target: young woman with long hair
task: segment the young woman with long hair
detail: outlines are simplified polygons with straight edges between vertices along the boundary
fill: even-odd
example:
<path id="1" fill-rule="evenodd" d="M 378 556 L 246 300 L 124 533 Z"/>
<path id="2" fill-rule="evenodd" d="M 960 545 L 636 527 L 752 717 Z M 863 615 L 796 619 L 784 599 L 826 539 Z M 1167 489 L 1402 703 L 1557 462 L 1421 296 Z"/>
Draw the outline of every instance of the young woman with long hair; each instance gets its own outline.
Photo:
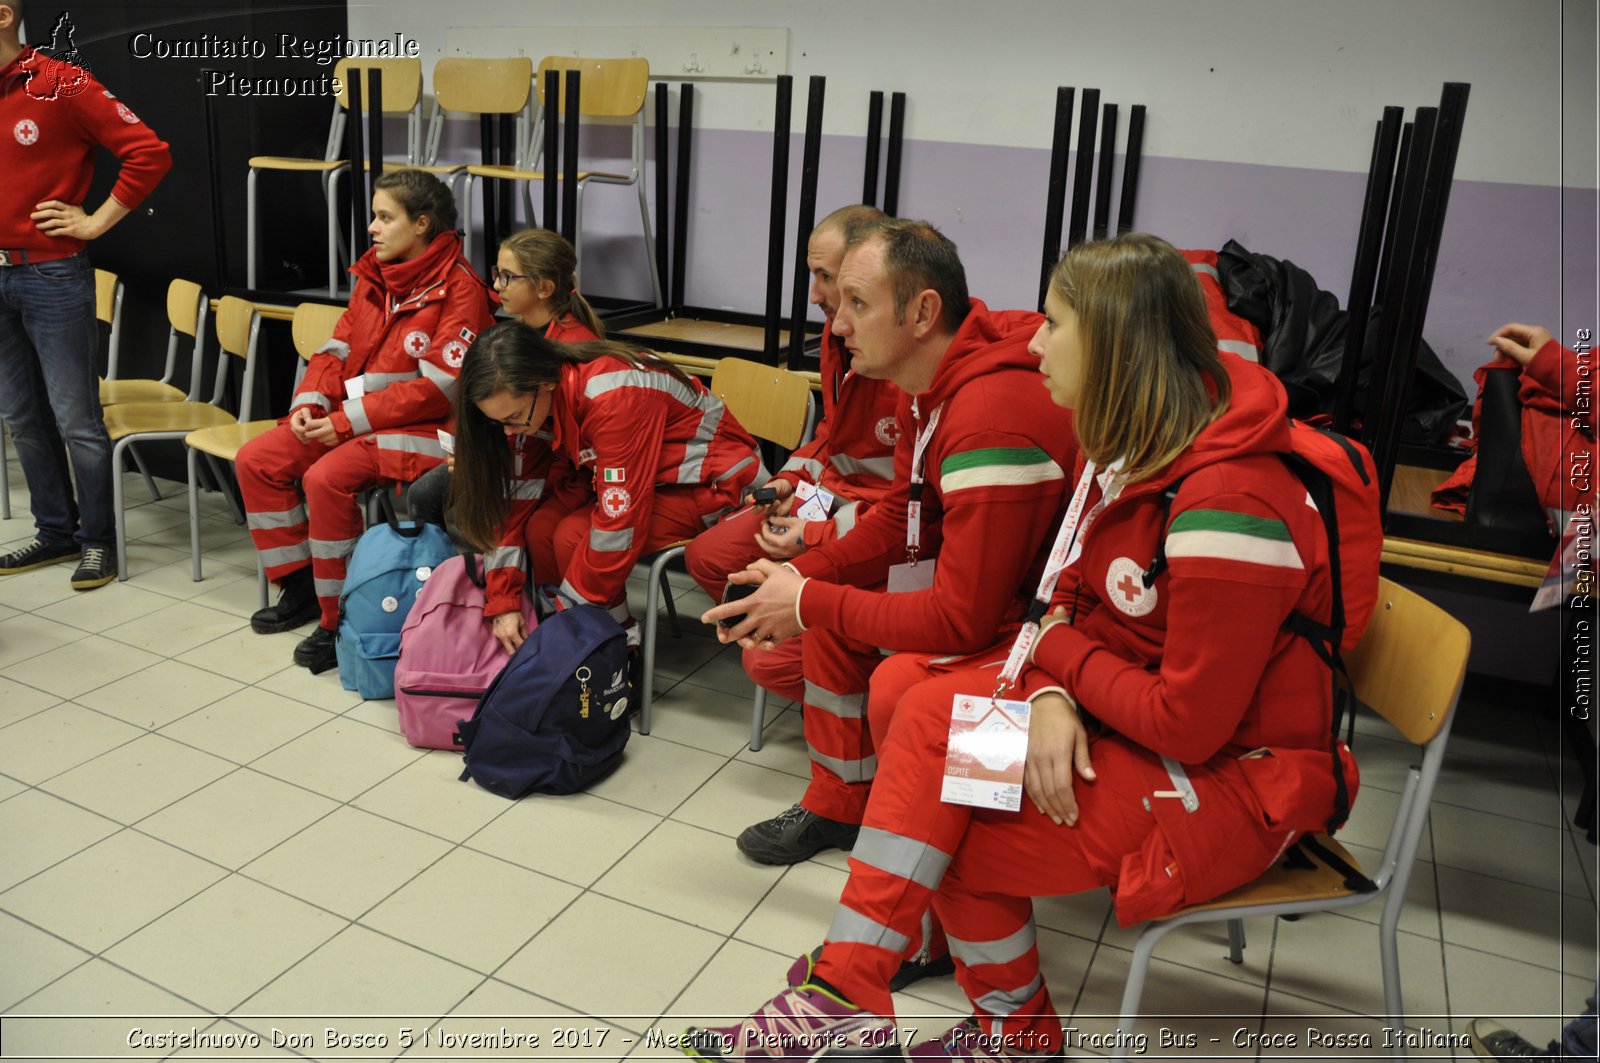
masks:
<path id="1" fill-rule="evenodd" d="M 334 666 L 338 605 L 347 559 L 364 527 L 356 496 L 373 485 L 414 481 L 445 459 L 437 434 L 450 414 L 457 372 L 468 346 L 492 320 L 489 291 L 462 255 L 454 200 L 442 181 L 417 169 L 384 173 L 375 183 L 370 249 L 350 268 L 355 281 L 348 308 L 327 345 L 312 357 L 283 422 L 241 448 L 236 467 L 249 528 L 267 576 L 283 588 L 279 602 L 252 615 L 252 629 L 262 633 L 285 631 L 318 617 L 320 625 L 295 649 L 294 660 L 316 673 Z"/>
<path id="2" fill-rule="evenodd" d="M 455 521 L 463 536 L 487 553 L 488 615 L 494 618 L 495 634 L 510 653 L 526 636 L 519 608 L 527 559 L 538 582 L 557 583 L 566 600 L 604 605 L 626 621 L 626 578 L 641 555 L 698 534 L 734 504 L 762 470 L 754 440 L 705 386 L 646 351 L 611 342 L 561 343 L 520 322 L 505 322 L 485 331 L 468 350 L 456 399 Z M 556 462 L 542 475 L 518 464 L 505 439 L 537 433 L 548 419 Z"/>
<path id="3" fill-rule="evenodd" d="M 1292 609 L 1325 621 L 1332 607 L 1326 532 L 1301 483 L 1279 457 L 1291 448 L 1284 390 L 1267 370 L 1219 349 L 1190 263 L 1160 239 L 1137 233 L 1072 249 L 1054 271 L 1046 301 L 1047 319 L 1032 344 L 1053 401 L 1073 409 L 1081 451 L 1078 486 L 1059 535 L 1053 607 L 1027 654 L 1002 644 L 985 668 L 948 671 L 924 656 L 898 654 L 874 675 L 869 715 L 892 714 L 847 884 L 823 946 L 790 969 L 789 987 L 739 1026 L 692 1030 L 690 1054 L 703 1059 L 769 1058 L 804 1042 L 839 1039 L 869 1056 L 895 1038 L 889 983 L 904 957 L 917 947 L 930 906 L 943 926 L 974 1016 L 911 1052 L 913 1059 L 1061 1059 L 1063 1032 L 1040 973 L 1030 898 L 1110 887 L 1124 926 L 1210 899 L 1258 875 L 1300 831 L 1320 829 L 1334 809 L 1330 675 L 1309 641 L 1282 628 Z M 998 674 L 1012 685 L 1006 697 L 1031 699 L 1019 812 L 941 802 L 954 699 L 963 695 L 986 705 L 996 692 Z"/>

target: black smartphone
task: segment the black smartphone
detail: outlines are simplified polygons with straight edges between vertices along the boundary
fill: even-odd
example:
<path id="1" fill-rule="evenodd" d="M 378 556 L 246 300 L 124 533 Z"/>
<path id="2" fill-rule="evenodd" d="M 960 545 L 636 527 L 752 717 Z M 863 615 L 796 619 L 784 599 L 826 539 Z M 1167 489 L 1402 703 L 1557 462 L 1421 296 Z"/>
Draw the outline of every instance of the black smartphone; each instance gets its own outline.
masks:
<path id="1" fill-rule="evenodd" d="M 777 489 L 773 487 L 763 487 L 754 489 L 752 493 L 752 500 L 754 504 L 761 505 L 769 505 L 777 501 Z"/>
<path id="2" fill-rule="evenodd" d="M 726 585 L 722 599 L 722 604 L 738 601 L 751 595 L 756 591 L 758 585 L 750 584 L 735 584 L 730 582 Z M 719 621 L 719 626 L 730 628 L 742 622 L 748 614 L 739 614 L 734 616 L 727 617 Z"/>

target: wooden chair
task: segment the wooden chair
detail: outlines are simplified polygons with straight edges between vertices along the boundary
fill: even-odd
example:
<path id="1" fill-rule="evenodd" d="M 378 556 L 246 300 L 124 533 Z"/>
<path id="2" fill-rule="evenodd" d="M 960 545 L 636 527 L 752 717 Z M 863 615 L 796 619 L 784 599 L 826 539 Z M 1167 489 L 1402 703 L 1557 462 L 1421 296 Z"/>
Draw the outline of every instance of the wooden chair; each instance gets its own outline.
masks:
<path id="1" fill-rule="evenodd" d="M 193 581 L 203 580 L 200 542 L 198 458 L 204 455 L 218 484 L 226 483 L 221 462 L 234 462 L 242 446 L 276 426 L 278 419 L 262 419 L 195 429 L 183 437 L 187 453 L 187 481 Z M 295 375 L 296 387 L 311 356 L 326 345 L 346 308 L 331 304 L 301 303 L 294 310 L 291 327 L 294 345 L 301 360 Z M 267 582 L 258 557 L 258 578 L 261 604 L 264 609 L 269 603 Z"/>
<path id="2" fill-rule="evenodd" d="M 1359 698 L 1410 742 L 1424 747 L 1421 763 L 1410 768 L 1379 866 L 1369 875 L 1376 892 L 1359 892 L 1346 882 L 1345 874 L 1318 862 L 1313 870 L 1278 864 L 1257 879 L 1221 897 L 1146 925 L 1135 946 L 1122 1001 L 1119 1029 L 1130 1032 L 1137 1018 L 1150 956 L 1162 937 L 1177 926 L 1204 921 L 1229 923 L 1230 959 L 1242 963 L 1243 918 L 1342 910 L 1382 899 L 1383 909 L 1378 933 L 1388 1027 L 1399 1030 L 1404 1024 L 1396 932 L 1420 838 L 1424 830 L 1470 651 L 1470 634 L 1463 624 L 1436 606 L 1392 581 L 1382 578 L 1377 609 L 1360 645 L 1345 658 Z M 1315 839 L 1355 869 L 1360 865 L 1338 842 L 1323 834 Z M 1287 927 L 1279 932 L 1278 947 L 1292 947 Z"/>
<path id="3" fill-rule="evenodd" d="M 334 75 L 342 85 L 334 106 L 323 158 L 256 156 L 248 160 L 247 193 L 247 287 L 253 290 L 257 287 L 257 179 L 261 171 L 317 173 L 325 199 L 328 248 L 329 298 L 337 296 L 339 278 L 338 265 L 341 250 L 347 250 L 347 260 L 354 261 L 353 249 L 343 249 L 344 238 L 337 211 L 339 182 L 349 173 L 349 162 L 341 155 L 351 79 L 373 69 L 382 71 L 382 110 L 385 115 L 407 115 L 407 152 L 404 161 L 384 162 L 385 171 L 414 165 L 420 158 L 422 82 L 421 63 L 419 59 L 341 59 L 335 66 Z M 366 101 L 369 112 L 372 101 Z"/>
<path id="4" fill-rule="evenodd" d="M 109 320 L 106 315 L 107 296 L 98 279 L 102 271 L 97 270 L 99 316 L 102 321 L 111 320 L 111 335 L 106 376 L 100 381 L 99 392 L 102 405 L 135 402 L 170 401 L 193 401 L 199 397 L 198 369 L 202 364 L 199 349 L 208 303 L 199 283 L 176 278 L 169 284 L 167 296 L 169 335 L 163 374 L 159 379 L 120 377 L 118 357 L 119 347 L 121 288 L 119 283 L 113 299 L 117 305 Z M 192 352 L 190 385 L 187 391 L 172 382 L 175 375 L 180 335 L 188 337 Z"/>
<path id="5" fill-rule="evenodd" d="M 196 429 L 233 424 L 239 419 L 223 407 L 229 376 L 229 357 L 244 359 L 240 406 L 240 417 L 249 417 L 254 386 L 254 365 L 259 329 L 259 315 L 253 303 L 236 297 L 224 297 L 218 302 L 216 329 L 219 348 L 213 394 L 209 401 L 124 403 L 104 409 L 108 434 L 113 442 L 113 468 L 119 468 L 122 453 L 135 442 L 158 440 L 180 440 Z M 118 475 L 113 480 L 119 581 L 128 579 L 126 560 L 126 529 L 122 480 Z"/>
<path id="6" fill-rule="evenodd" d="M 547 55 L 540 63 L 535 80 L 541 105 L 529 137 L 518 141 L 524 145 L 524 161 L 511 165 L 477 165 L 468 167 L 463 227 L 469 235 L 465 253 L 471 259 L 471 210 L 473 185 L 477 177 L 528 182 L 563 179 L 561 172 L 551 174 L 537 168 L 544 122 L 553 118 L 544 95 L 545 72 L 576 70 L 581 73 L 580 111 L 582 120 L 611 121 L 627 120 L 631 125 L 631 160 L 629 173 L 581 170 L 577 174 L 576 207 L 572 221 L 573 242 L 581 273 L 582 251 L 582 211 L 584 190 L 591 183 L 636 187 L 655 306 L 664 305 L 644 184 L 644 114 L 649 76 L 649 62 L 643 58 L 597 59 Z M 525 218 L 532 222 L 531 199 L 525 186 L 523 199 Z M 494 234 L 485 234 L 485 239 L 494 240 Z"/>
<path id="7" fill-rule="evenodd" d="M 434 104 L 418 168 L 446 180 L 454 193 L 457 178 L 465 176 L 469 164 L 439 163 L 439 156 L 444 124 L 450 115 L 523 115 L 523 120 L 516 125 L 514 157 L 519 164 L 526 159 L 533 121 L 532 60 L 526 57 L 477 59 L 460 57 L 444 57 L 435 62 L 432 77 Z"/>
<path id="8" fill-rule="evenodd" d="M 714 366 L 709 388 L 726 406 L 728 411 L 757 439 L 771 441 L 786 450 L 792 450 L 809 437 L 814 423 L 810 384 L 803 376 L 784 369 L 733 357 L 724 357 Z M 643 668 L 639 728 L 641 735 L 650 733 L 656 640 L 662 592 L 670 608 L 672 597 L 670 587 L 666 587 L 666 565 L 684 553 L 689 539 L 665 547 L 651 557 L 642 634 Z M 766 692 L 758 687 L 754 703 L 750 749 L 761 748 Z"/>

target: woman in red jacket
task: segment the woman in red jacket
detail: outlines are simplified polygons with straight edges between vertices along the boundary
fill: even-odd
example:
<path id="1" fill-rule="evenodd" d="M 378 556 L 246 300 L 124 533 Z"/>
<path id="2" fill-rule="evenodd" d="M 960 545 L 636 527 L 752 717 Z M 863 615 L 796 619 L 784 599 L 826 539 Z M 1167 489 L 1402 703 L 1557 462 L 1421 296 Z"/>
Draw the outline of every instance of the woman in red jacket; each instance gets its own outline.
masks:
<path id="1" fill-rule="evenodd" d="M 350 269 L 356 280 L 349 305 L 328 344 L 313 356 L 291 403 L 291 413 L 273 429 L 243 446 L 235 464 L 250 531 L 267 576 L 283 588 L 279 602 L 252 615 L 252 628 L 261 633 L 283 632 L 319 616 L 319 627 L 296 647 L 294 661 L 316 673 L 336 665 L 334 638 L 346 561 L 364 527 L 356 496 L 374 485 L 414 481 L 445 458 L 437 433 L 447 422 L 459 367 L 469 345 L 492 320 L 487 288 L 462 256 L 454 200 L 443 182 L 419 170 L 384 173 L 374 184 L 372 246 Z"/>
<path id="2" fill-rule="evenodd" d="M 943 927 L 974 1016 L 911 1052 L 912 1059 L 1061 1059 L 1063 1030 L 1040 974 L 1030 898 L 1111 887 L 1124 926 L 1210 899 L 1261 873 L 1297 832 L 1319 828 L 1332 812 L 1331 683 L 1310 641 L 1282 630 L 1292 609 L 1325 620 L 1332 608 L 1326 532 L 1301 483 L 1278 457 L 1291 448 L 1284 390 L 1265 369 L 1219 350 L 1191 266 L 1169 245 L 1143 233 L 1073 248 L 1055 270 L 1046 301 L 1047 319 L 1032 343 L 1052 399 L 1073 410 L 1080 451 L 1078 485 L 1052 555 L 1053 610 L 984 668 L 942 672 L 936 661 L 902 655 L 874 677 L 871 717 L 892 711 L 851 872 L 823 947 L 791 969 L 790 987 L 739 1026 L 693 1030 L 689 1053 L 703 1059 L 771 1058 L 774 1044 L 846 1043 L 870 1050 L 895 1038 L 889 982 L 918 939 L 930 905 Z M 1007 697 L 1031 699 L 1030 724 L 1018 745 L 1024 799 L 1016 812 L 941 801 L 954 706 L 959 697 L 986 709 L 999 686 Z"/>
<path id="3" fill-rule="evenodd" d="M 570 243 L 561 234 L 542 229 L 525 229 L 502 241 L 491 280 L 504 310 L 528 326 L 540 330 L 546 338 L 566 343 L 604 339 L 604 325 L 575 286 L 576 255 Z M 454 465 L 452 454 L 445 465 L 436 467 L 412 485 L 406 496 L 413 518 L 443 525 Z M 533 433 L 508 435 L 515 479 L 538 483 L 539 495 L 554 454 L 549 445 L 549 425 Z M 502 561 L 515 567 L 520 564 L 520 556 L 496 549 L 486 559 L 491 568 Z M 513 500 L 513 508 L 524 507 L 530 511 L 539 499 L 531 487 Z M 520 547 L 521 520 L 515 520 L 517 540 L 501 544 L 508 548 Z"/>
<path id="4" fill-rule="evenodd" d="M 491 553 L 485 610 L 509 653 L 526 637 L 520 610 L 524 549 L 539 582 L 559 582 L 564 599 L 607 606 L 620 621 L 627 620 L 626 579 L 641 555 L 700 533 L 734 504 L 762 470 L 754 439 L 704 386 L 648 352 L 607 341 L 571 344 L 552 341 L 520 322 L 506 322 L 487 330 L 467 353 L 456 403 L 458 453 L 455 468 L 456 521 L 466 539 Z M 516 468 L 504 437 L 533 434 L 549 419 L 557 460 L 539 485 L 537 505 L 522 505 L 534 495 L 534 484 Z"/>

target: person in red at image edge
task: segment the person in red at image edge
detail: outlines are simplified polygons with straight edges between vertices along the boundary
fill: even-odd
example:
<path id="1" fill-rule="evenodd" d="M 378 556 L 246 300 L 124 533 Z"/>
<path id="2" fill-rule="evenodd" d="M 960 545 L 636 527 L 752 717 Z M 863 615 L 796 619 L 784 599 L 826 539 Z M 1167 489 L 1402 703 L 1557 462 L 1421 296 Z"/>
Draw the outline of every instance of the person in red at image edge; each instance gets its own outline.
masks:
<path id="1" fill-rule="evenodd" d="M 1040 973 L 1030 898 L 1111 887 L 1122 926 L 1204 902 L 1260 874 L 1298 833 L 1323 828 L 1335 805 L 1329 738 L 1333 703 L 1329 674 L 1309 640 L 1282 629 L 1291 610 L 1325 619 L 1333 604 L 1325 529 L 1301 482 L 1278 457 L 1291 448 L 1284 390 L 1268 371 L 1218 349 L 1191 267 L 1164 241 L 1136 233 L 1070 250 L 1051 277 L 1044 324 L 1032 343 L 1051 398 L 1076 411 L 1078 553 L 1062 574 L 1015 695 L 1032 700 L 1020 811 L 1007 812 L 940 801 L 954 696 L 988 697 L 997 689 L 996 669 L 929 670 L 892 705 L 873 699 L 872 713 L 893 712 L 848 879 L 823 949 L 791 971 L 791 986 L 739 1026 L 693 1030 L 688 1054 L 703 1059 L 770 1058 L 768 1033 L 810 1043 L 843 1037 L 861 1055 L 900 1058 L 894 1039 L 889 982 L 931 904 L 944 928 L 974 1015 L 939 1038 L 911 1048 L 911 1059 L 1060 1059 L 1064 1032 Z M 1168 566 L 1144 580 L 1163 540 Z"/>
<path id="2" fill-rule="evenodd" d="M 785 560 L 844 535 L 892 488 L 899 389 L 888 379 L 873 379 L 855 372 L 832 323 L 838 304 L 838 273 L 848 243 L 862 228 L 885 218 L 880 209 L 854 204 L 832 212 L 816 226 L 808 242 L 807 263 L 813 277 L 809 300 L 825 314 L 820 353 L 823 416 L 812 441 L 795 450 L 778 474 L 762 486 L 777 489 L 778 502 L 741 511 L 698 536 L 686 549 L 685 568 L 714 601 L 720 601 L 728 575 L 763 557 Z M 800 636 L 767 650 L 746 650 L 742 663 L 754 682 L 786 699 L 800 702 L 804 694 Z M 796 482 L 816 483 L 836 497 L 831 520 L 807 521 L 789 517 Z"/>
<path id="3" fill-rule="evenodd" d="M 1594 404 L 1597 400 L 1591 348 L 1579 353 L 1560 344 L 1546 328 L 1509 322 L 1490 336 L 1490 345 L 1522 368 L 1519 398 L 1524 408 L 1522 452 L 1542 505 L 1572 513 L 1582 501 L 1593 507 L 1595 499 L 1595 435 Z"/>
<path id="4" fill-rule="evenodd" d="M 483 333 L 467 353 L 456 403 L 458 449 L 454 483 L 456 521 L 466 539 L 487 551 L 525 548 L 539 580 L 560 579 L 559 596 L 571 603 L 591 603 L 608 608 L 619 621 L 627 624 L 626 579 L 642 555 L 699 533 L 732 507 L 761 471 L 754 440 L 705 386 L 649 352 L 611 342 L 560 343 L 519 322 L 504 322 Z M 558 457 L 547 477 L 551 486 L 531 512 L 516 499 L 519 489 L 504 436 L 530 433 L 550 419 L 553 427 L 551 445 Z M 485 608 L 503 645 L 512 652 L 526 637 L 520 612 L 522 581 L 519 569 L 503 561 L 493 569 Z"/>
<path id="5" fill-rule="evenodd" d="M 418 170 L 385 173 L 374 184 L 372 246 L 351 269 L 356 281 L 349 305 L 328 344 L 313 356 L 291 403 L 291 412 L 277 427 L 241 447 L 236 466 L 248 526 L 267 576 L 283 588 L 279 602 L 252 615 L 252 628 L 261 634 L 287 630 L 318 616 L 320 625 L 296 647 L 293 660 L 316 674 L 337 664 L 334 640 L 346 563 L 364 526 L 356 495 L 375 485 L 411 482 L 445 459 L 437 433 L 447 422 L 458 371 L 468 347 L 492 319 L 488 289 L 462 256 L 453 198 L 443 182 Z M 357 396 L 349 386 L 358 380 L 363 391 Z"/>
<path id="6" fill-rule="evenodd" d="M 79 561 L 70 581 L 76 591 L 102 586 L 115 578 L 112 447 L 105 428 L 96 375 L 95 277 L 84 248 L 142 203 L 171 168 L 169 146 L 85 69 L 20 43 L 21 1 L 0 2 L 0 325 L 0 416 L 8 426 L 29 491 L 36 533 L 28 543 L 0 555 L 0 576 L 71 560 Z M 81 206 L 91 187 L 97 146 L 116 154 L 121 166 L 109 196 L 90 214 Z"/>
<path id="7" fill-rule="evenodd" d="M 503 309 L 524 324 L 542 331 L 546 338 L 564 343 L 604 339 L 604 325 L 575 285 L 576 255 L 570 243 L 557 233 L 542 229 L 523 229 L 501 243 L 491 279 Z M 517 483 L 512 494 L 512 513 L 507 522 L 508 539 L 487 557 L 491 581 L 513 580 L 520 587 L 525 562 L 521 534 L 523 523 L 544 493 L 547 476 L 556 455 L 550 447 L 551 427 L 548 423 L 533 433 L 512 433 L 506 439 L 512 450 L 511 477 Z M 412 485 L 406 496 L 413 518 L 445 526 L 445 513 L 454 467 L 454 454 L 449 454 L 445 465 L 435 467 Z"/>
<path id="8" fill-rule="evenodd" d="M 1032 312 L 994 312 L 967 295 L 965 274 L 953 243 L 927 223 L 896 220 L 868 229 L 848 249 L 839 273 L 840 306 L 831 326 L 851 355 L 853 371 L 900 386 L 894 489 L 848 535 L 783 564 L 762 559 L 730 580 L 761 585 L 748 599 L 709 610 L 706 621 L 748 614 L 718 636 L 751 647 L 780 643 L 803 629 L 804 722 L 812 779 L 798 805 L 741 833 L 737 845 L 748 857 L 763 863 L 795 863 L 827 847 L 848 848 L 854 841 L 877 767 L 883 732 L 866 718 L 867 691 L 883 673 L 883 650 L 960 655 L 990 646 L 1004 623 L 1021 617 L 1030 573 L 1038 580 L 1049 528 L 1059 513 L 1075 451 L 1068 413 L 1052 404 L 1035 383 L 1037 361 L 1025 349 L 1041 318 Z M 913 472 L 922 483 L 917 574 L 934 573 L 927 588 L 881 592 L 891 566 L 908 562 Z M 913 469 L 918 437 L 924 441 L 921 462 Z"/>

